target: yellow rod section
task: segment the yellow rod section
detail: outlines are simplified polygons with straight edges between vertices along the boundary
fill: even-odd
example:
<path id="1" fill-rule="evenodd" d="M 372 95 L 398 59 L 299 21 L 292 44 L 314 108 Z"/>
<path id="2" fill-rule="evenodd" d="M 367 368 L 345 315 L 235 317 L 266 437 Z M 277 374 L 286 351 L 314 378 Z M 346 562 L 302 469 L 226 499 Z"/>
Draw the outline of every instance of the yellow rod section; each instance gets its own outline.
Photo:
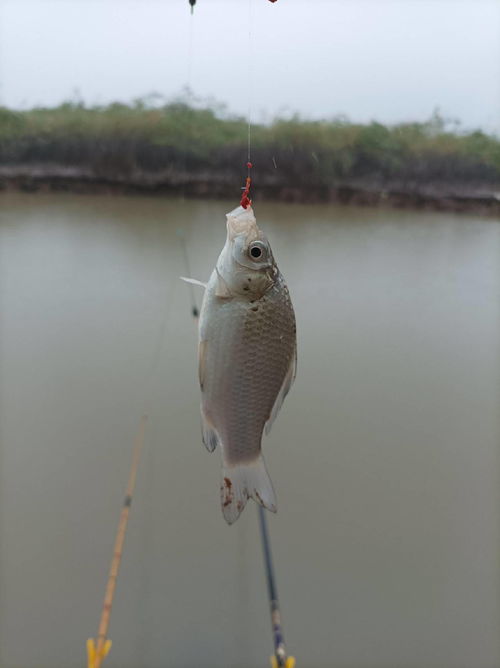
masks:
<path id="1" fill-rule="evenodd" d="M 97 641 L 91 638 L 87 642 L 87 648 L 88 668 L 100 668 L 102 662 L 111 649 L 111 641 L 107 637 L 114 595 L 122 556 L 123 548 L 135 485 L 138 467 L 144 444 L 147 415 L 142 415 L 139 428 L 134 445 L 132 461 L 128 483 L 119 521 L 105 594 L 98 632 Z"/>

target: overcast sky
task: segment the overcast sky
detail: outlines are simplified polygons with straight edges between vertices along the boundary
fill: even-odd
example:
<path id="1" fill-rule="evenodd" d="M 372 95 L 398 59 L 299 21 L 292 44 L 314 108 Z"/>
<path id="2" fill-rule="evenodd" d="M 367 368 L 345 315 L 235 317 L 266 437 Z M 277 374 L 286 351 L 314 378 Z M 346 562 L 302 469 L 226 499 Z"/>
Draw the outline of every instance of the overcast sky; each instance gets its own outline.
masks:
<path id="1" fill-rule="evenodd" d="M 281 111 L 297 111 L 312 118 L 345 114 L 354 120 L 391 122 L 426 119 L 437 106 L 444 115 L 459 118 L 465 126 L 500 131 L 500 0 L 279 0 L 273 4 L 266 0 L 197 0 L 194 16 L 190 16 L 188 0 L 0 0 L 0 94 L 3 104 L 13 107 L 56 104 L 78 92 L 87 103 L 103 103 L 113 100 L 128 100 L 155 91 L 170 98 L 189 83 L 197 95 L 214 97 L 236 112 L 246 114 L 250 104 L 254 121 Z"/>

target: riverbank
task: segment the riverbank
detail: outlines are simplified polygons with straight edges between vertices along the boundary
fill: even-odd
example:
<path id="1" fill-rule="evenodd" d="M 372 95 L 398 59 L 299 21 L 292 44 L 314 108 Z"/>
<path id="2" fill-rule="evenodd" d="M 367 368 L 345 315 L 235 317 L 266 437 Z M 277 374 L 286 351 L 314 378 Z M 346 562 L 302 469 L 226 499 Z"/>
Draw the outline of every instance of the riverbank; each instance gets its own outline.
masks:
<path id="1" fill-rule="evenodd" d="M 410 208 L 418 210 L 432 210 L 456 212 L 473 212 L 488 216 L 500 216 L 500 183 L 496 193 L 493 186 L 464 189 L 449 183 L 423 185 L 416 183 L 397 181 L 382 183 L 349 181 L 333 184 L 329 188 L 310 185 L 306 187 L 275 182 L 254 180 L 254 201 L 277 201 L 306 204 L 319 203 L 335 203 L 362 206 L 389 206 L 395 208 Z M 0 166 L 0 191 L 43 192 L 71 192 L 81 194 L 101 194 L 124 195 L 131 194 L 170 195 L 196 199 L 235 199 L 239 192 L 238 185 L 230 175 L 216 172 L 195 175 L 165 170 L 159 173 L 135 173 L 127 176 L 107 177 L 93 173 L 90 169 L 39 164 L 33 165 Z"/>
<path id="2" fill-rule="evenodd" d="M 232 116 L 218 108 L 197 108 L 181 102 L 152 107 L 147 101 L 138 101 L 131 105 L 118 104 L 88 108 L 78 104 L 65 104 L 55 108 L 18 111 L 0 108 L 0 189 L 16 189 L 29 192 L 50 191 L 168 194 L 197 198 L 235 198 L 245 181 L 248 127 L 244 119 Z M 292 117 L 254 125 L 252 129 L 253 195 L 255 199 L 305 203 L 330 202 L 373 206 L 379 203 L 392 206 L 500 214 L 500 138 L 478 131 L 464 132 L 435 113 L 427 122 L 385 126 L 375 122 L 364 125 L 337 118 L 321 121 L 313 121 Z"/>

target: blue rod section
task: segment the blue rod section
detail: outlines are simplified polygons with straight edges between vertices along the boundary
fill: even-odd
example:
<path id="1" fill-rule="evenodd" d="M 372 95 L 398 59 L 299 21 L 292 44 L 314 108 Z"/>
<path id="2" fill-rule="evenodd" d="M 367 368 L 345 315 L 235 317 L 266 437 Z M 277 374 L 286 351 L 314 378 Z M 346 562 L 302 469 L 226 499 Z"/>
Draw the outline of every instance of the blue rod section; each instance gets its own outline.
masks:
<path id="1" fill-rule="evenodd" d="M 287 657 L 285 647 L 283 633 L 281 625 L 281 619 L 274 567 L 268 528 L 267 521 L 266 512 L 263 507 L 259 505 L 258 507 L 259 519 L 266 574 L 271 617 L 274 647 L 275 654 L 278 665 L 281 668 L 285 665 Z"/>

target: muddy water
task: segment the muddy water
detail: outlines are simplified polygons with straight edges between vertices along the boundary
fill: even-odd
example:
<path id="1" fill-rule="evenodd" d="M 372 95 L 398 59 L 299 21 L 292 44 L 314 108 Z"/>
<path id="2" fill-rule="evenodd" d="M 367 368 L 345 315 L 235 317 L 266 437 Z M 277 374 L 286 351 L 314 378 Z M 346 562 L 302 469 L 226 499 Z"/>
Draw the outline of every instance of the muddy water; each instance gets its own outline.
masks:
<path id="1" fill-rule="evenodd" d="M 192 274 L 207 278 L 224 239 L 224 215 L 234 203 L 186 202 L 157 199 L 3 194 L 0 198 L 0 661 L 2 668 L 70 668 L 85 665 L 85 638 L 95 634 L 135 434 L 142 412 L 149 413 L 146 448 L 140 470 L 110 632 L 114 645 L 105 665 L 125 667 L 253 667 L 267 664 L 271 643 L 255 506 L 251 503 L 235 526 L 227 528 L 218 508 L 219 456 L 206 453 L 200 442 L 196 369 L 196 332 L 190 313 L 190 289 L 177 278 L 187 272 L 179 234 L 185 237 Z M 279 514 L 270 520 L 287 642 L 303 668 L 336 666 L 489 667 L 499 663 L 499 562 L 500 222 L 468 216 L 360 209 L 261 204 L 255 208 L 295 299 L 299 337 L 298 379 L 265 445 L 265 453 L 278 496 Z"/>

